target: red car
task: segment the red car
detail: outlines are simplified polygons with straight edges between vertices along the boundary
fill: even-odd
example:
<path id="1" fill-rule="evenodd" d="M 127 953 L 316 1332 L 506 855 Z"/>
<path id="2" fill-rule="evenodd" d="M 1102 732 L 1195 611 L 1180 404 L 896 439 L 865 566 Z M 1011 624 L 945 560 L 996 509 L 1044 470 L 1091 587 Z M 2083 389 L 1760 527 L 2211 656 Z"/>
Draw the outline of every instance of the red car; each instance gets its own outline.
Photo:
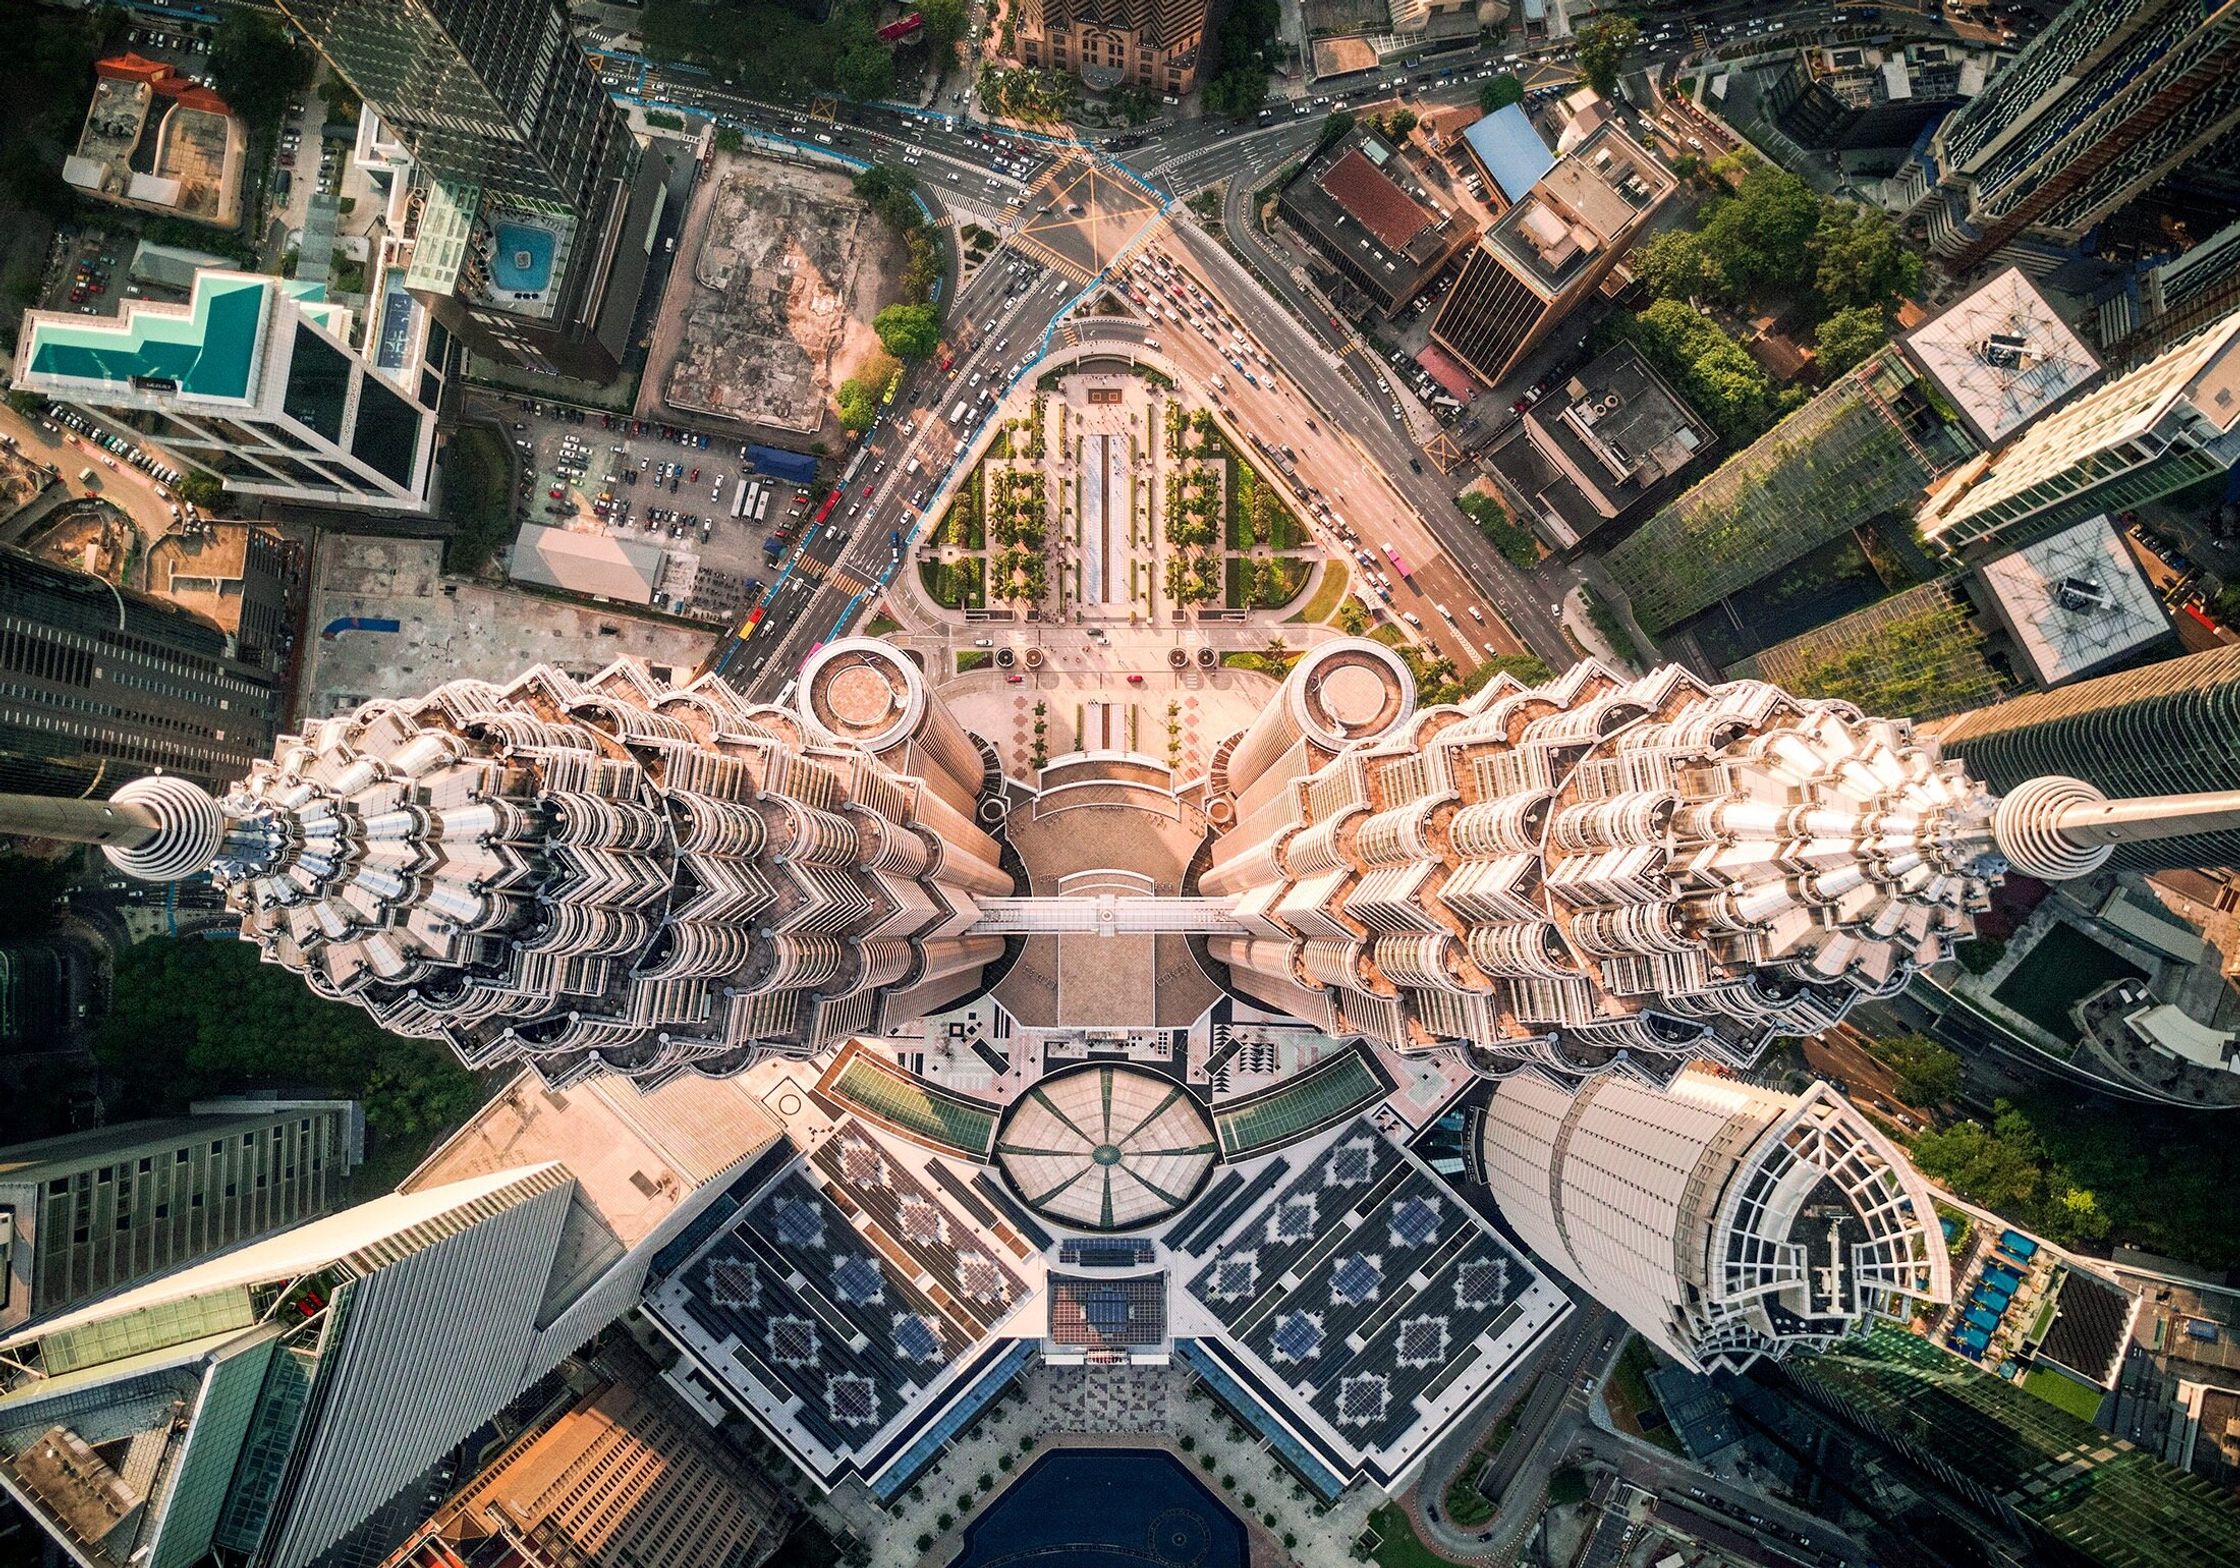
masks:
<path id="1" fill-rule="evenodd" d="M 700 477 L 700 470 L 697 466 L 690 470 L 688 478 L 688 482 L 698 483 Z"/>
<path id="2" fill-rule="evenodd" d="M 1127 683 L 1135 685 L 1140 685 L 1144 683 L 1144 676 L 1139 673 L 1132 673 L 1127 676 Z"/>
<path id="3" fill-rule="evenodd" d="M 862 499 L 868 499 L 872 497 L 874 490 L 874 484 L 867 482 L 863 487 L 860 493 Z"/>

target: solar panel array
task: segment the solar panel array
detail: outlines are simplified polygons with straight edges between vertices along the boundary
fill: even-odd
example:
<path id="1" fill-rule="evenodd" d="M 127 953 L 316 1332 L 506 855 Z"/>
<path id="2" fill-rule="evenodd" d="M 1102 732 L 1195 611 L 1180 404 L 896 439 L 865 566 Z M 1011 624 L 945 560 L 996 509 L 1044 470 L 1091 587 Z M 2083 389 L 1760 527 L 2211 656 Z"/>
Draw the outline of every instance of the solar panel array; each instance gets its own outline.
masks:
<path id="1" fill-rule="evenodd" d="M 686 1291 L 676 1307 L 718 1344 L 737 1341 L 728 1354 L 781 1405 L 793 1396 L 793 1417 L 829 1453 L 855 1453 L 1015 1308 L 1026 1287 L 980 1240 L 965 1213 L 905 1169 L 856 1125 L 846 1123 L 810 1157 L 811 1168 L 785 1174 L 676 1278 Z M 878 1246 L 850 1216 L 870 1221 L 884 1237 Z"/>
<path id="2" fill-rule="evenodd" d="M 1418 1406 L 1466 1369 L 1478 1341 L 1532 1285 L 1535 1275 L 1440 1182 L 1365 1119 L 1356 1119 L 1327 1150 L 1301 1161 L 1296 1177 L 1249 1210 L 1189 1282 L 1188 1289 L 1227 1326 L 1231 1337 L 1358 1449 L 1371 1452 L 1392 1446 L 1421 1418 Z"/>
<path id="3" fill-rule="evenodd" d="M 1120 1279 L 1069 1276 L 1049 1274 L 1049 1339 L 1058 1345 L 1094 1348 L 1156 1347 L 1165 1340 L 1167 1276 L 1163 1273 Z"/>

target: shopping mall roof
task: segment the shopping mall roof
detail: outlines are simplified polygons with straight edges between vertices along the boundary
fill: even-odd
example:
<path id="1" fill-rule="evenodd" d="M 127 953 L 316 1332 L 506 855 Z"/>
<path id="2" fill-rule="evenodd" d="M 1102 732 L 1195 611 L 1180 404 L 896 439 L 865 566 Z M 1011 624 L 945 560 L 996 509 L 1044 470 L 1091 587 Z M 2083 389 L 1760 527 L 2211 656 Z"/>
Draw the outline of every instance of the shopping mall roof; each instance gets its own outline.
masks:
<path id="1" fill-rule="evenodd" d="M 523 524 L 512 550 L 510 573 L 516 580 L 595 597 L 640 604 L 652 602 L 666 553 L 651 543 L 534 524 Z"/>
<path id="2" fill-rule="evenodd" d="M 1985 443 L 1999 442 L 2076 390 L 2101 370 L 2097 360 L 2018 268 L 2009 267 L 1905 339 L 1906 349 L 1958 408 Z"/>
<path id="3" fill-rule="evenodd" d="M 2050 687 L 2100 671 L 2169 636 L 2171 626 L 2155 594 L 2109 518 L 2103 513 L 2000 556 L 1979 567 L 1979 578 L 2019 652 L 2041 684 Z"/>
<path id="4" fill-rule="evenodd" d="M 1432 215 L 1406 194 L 1357 147 L 1340 158 L 1321 178 L 1322 187 L 1354 221 L 1369 229 L 1383 245 L 1394 250 L 1404 250 L 1418 234 L 1435 223 Z"/>
<path id="5" fill-rule="evenodd" d="M 1092 1231 L 1135 1228 L 1163 1218 L 1185 1205 L 1197 1193 L 1219 1156 L 1213 1129 L 1204 1109 L 1182 1084 L 1146 1069 L 1098 1062 L 1047 1076 L 1012 1105 L 995 1146 L 996 1161 L 1021 1197 L 1037 1214 Z"/>
<path id="6" fill-rule="evenodd" d="M 1524 106 L 1512 103 L 1480 119 L 1463 131 L 1463 137 L 1509 204 L 1519 201 L 1555 166 L 1556 158 L 1541 137 Z"/>

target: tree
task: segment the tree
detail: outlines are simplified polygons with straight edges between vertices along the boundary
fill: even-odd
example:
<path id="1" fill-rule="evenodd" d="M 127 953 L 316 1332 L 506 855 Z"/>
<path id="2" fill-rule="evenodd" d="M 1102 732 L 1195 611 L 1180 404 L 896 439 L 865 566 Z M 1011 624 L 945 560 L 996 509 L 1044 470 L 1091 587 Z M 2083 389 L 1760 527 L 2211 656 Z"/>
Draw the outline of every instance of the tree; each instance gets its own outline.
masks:
<path id="1" fill-rule="evenodd" d="M 2025 1144 L 2011 1142 L 1974 1121 L 1962 1121 L 1946 1129 L 1924 1131 L 1915 1137 L 1909 1154 L 1921 1173 L 1992 1209 L 2011 1209 L 2026 1203 L 2037 1191 L 2040 1177 L 2034 1139 Z"/>
<path id="2" fill-rule="evenodd" d="M 1639 26 L 1631 17 L 1611 16 L 1599 19 L 1578 32 L 1577 63 L 1583 77 L 1600 95 L 1608 96 L 1615 90 L 1621 58 L 1639 42 Z"/>
<path id="3" fill-rule="evenodd" d="M 880 100 L 886 97 L 892 89 L 894 80 L 893 56 L 884 44 L 873 37 L 853 44 L 842 53 L 835 67 L 834 86 L 845 96 L 860 101 Z"/>
<path id="4" fill-rule="evenodd" d="M 1660 300 L 1636 316 L 1611 318 L 1610 335 L 1633 343 L 1651 363 L 1703 415 L 1732 450 L 1745 446 L 1786 411 L 1792 400 L 1776 393 L 1762 368 L 1720 327 L 1679 300 Z"/>
<path id="5" fill-rule="evenodd" d="M 1896 224 L 1888 214 L 1851 203 L 1831 200 L 1824 202 L 1809 247 L 1816 262 L 1814 285 L 1831 308 L 1879 308 L 1920 289 L 1923 272 L 1922 256 L 1903 245 Z"/>
<path id="6" fill-rule="evenodd" d="M 2104 1239 L 2111 1228 L 2111 1217 L 2102 1210 L 2093 1190 L 2064 1184 L 2051 1206 L 2050 1227 L 2057 1241 L 2070 1245 Z"/>
<path id="7" fill-rule="evenodd" d="M 873 328 L 886 350 L 900 359 L 908 360 L 926 357 L 937 349 L 940 337 L 939 317 L 933 306 L 922 304 L 897 304 L 886 307 L 874 317 Z"/>
<path id="8" fill-rule="evenodd" d="M 1915 1105 L 1936 1105 L 1948 1103 L 1958 1095 L 1962 1084 L 1962 1068 L 1959 1056 L 1938 1042 L 1917 1032 L 1870 1041 L 1870 1053 L 1893 1071 L 1902 1098 Z"/>
<path id="9" fill-rule="evenodd" d="M 1479 102 L 1482 112 L 1489 114 L 1509 105 L 1521 103 L 1525 96 L 1525 90 L 1519 78 L 1511 73 L 1503 72 L 1487 80 L 1480 89 Z"/>
<path id="10" fill-rule="evenodd" d="M 882 387 L 857 376 L 843 382 L 836 393 L 836 407 L 842 426 L 850 432 L 860 432 L 867 429 L 877 418 Z"/>
<path id="11" fill-rule="evenodd" d="M 39 394 L 18 388 L 11 388 L 6 395 L 7 406 L 15 413 L 28 418 L 38 415 L 44 405 L 44 400 Z"/>
<path id="12" fill-rule="evenodd" d="M 213 35 L 208 61 L 210 74 L 220 97 L 250 125 L 266 130 L 278 124 L 288 102 L 311 83 L 315 58 L 301 46 L 292 30 L 276 18 L 245 8 L 229 8 Z"/>
<path id="13" fill-rule="evenodd" d="M 1862 362 L 1886 342 L 1888 334 L 1882 309 L 1871 306 L 1858 306 L 1837 311 L 1820 324 L 1816 338 L 1820 364 L 1824 372 L 1831 375 L 1847 370 Z"/>
<path id="14" fill-rule="evenodd" d="M 1729 299 L 1750 299 L 1767 292 L 1800 289 L 1812 282 L 1815 259 L 1811 247 L 1821 219 L 1821 201 L 1803 179 L 1759 162 L 1748 165 L 1733 196 L 1713 200 L 1704 206 L 1700 237 L 1708 265 L 1716 271 Z"/>
<path id="15" fill-rule="evenodd" d="M 223 496 L 223 485 L 217 478 L 201 470 L 187 470 L 172 487 L 183 501 L 205 510 L 215 507 Z"/>
<path id="16" fill-rule="evenodd" d="M 1386 134 L 1396 142 L 1404 141 L 1420 123 L 1418 116 L 1411 110 L 1403 107 L 1394 110 L 1384 116 L 1381 122 Z"/>
<path id="17" fill-rule="evenodd" d="M 1664 299 L 1691 300 L 1701 297 L 1724 298 L 1729 292 L 1725 280 L 1712 263 L 1699 236 L 1684 230 L 1665 230 L 1631 252 L 1628 266 L 1654 294 Z"/>
<path id="18" fill-rule="evenodd" d="M 1332 111 L 1325 117 L 1319 139 L 1321 146 L 1328 147 L 1349 133 L 1356 125 L 1356 119 L 1350 112 L 1341 109 Z"/>
<path id="19" fill-rule="evenodd" d="M 921 0 L 917 7 L 923 20 L 925 37 L 937 65 L 945 66 L 954 58 L 955 46 L 965 34 L 967 26 L 967 6 L 964 0 Z"/>
<path id="20" fill-rule="evenodd" d="M 1361 636 L 1369 624 L 1367 614 L 1356 600 L 1350 595 L 1339 606 L 1337 616 L 1340 627 L 1350 636 Z"/>
<path id="21" fill-rule="evenodd" d="M 743 132 L 736 127 L 722 126 L 715 131 L 714 144 L 717 150 L 728 153 L 734 153 L 742 150 L 745 142 Z"/>

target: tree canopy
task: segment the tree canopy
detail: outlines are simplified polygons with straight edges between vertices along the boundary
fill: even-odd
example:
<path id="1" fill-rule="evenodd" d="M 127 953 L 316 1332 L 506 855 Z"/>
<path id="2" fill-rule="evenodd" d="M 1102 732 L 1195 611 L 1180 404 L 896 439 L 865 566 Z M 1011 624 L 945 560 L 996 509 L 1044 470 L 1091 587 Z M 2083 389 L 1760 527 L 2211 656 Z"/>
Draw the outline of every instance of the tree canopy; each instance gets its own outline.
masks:
<path id="1" fill-rule="evenodd" d="M 441 1045 L 388 1033 L 356 1005 L 319 998 L 294 973 L 261 962 L 254 944 L 189 937 L 143 941 L 121 952 L 116 959 L 111 1011 L 93 1041 L 96 1056 L 123 1083 L 126 1116 L 159 1115 L 181 1110 L 194 1098 L 245 1087 L 293 1087 L 362 1100 L 370 1129 L 381 1137 L 425 1142 L 456 1124 L 483 1098 L 477 1082 Z"/>
<path id="2" fill-rule="evenodd" d="M 1860 306 L 1837 311 L 1822 322 L 1817 330 L 1816 341 L 1821 367 L 1825 374 L 1834 375 L 1858 365 L 1888 340 L 1888 331 L 1883 311 L 1877 307 Z"/>
<path id="3" fill-rule="evenodd" d="M 258 129 L 269 129 L 279 122 L 289 101 L 310 84 L 316 60 L 287 24 L 262 12 L 230 7 L 213 34 L 208 60 L 209 72 L 218 93 L 239 116 Z"/>
<path id="4" fill-rule="evenodd" d="M 1269 67 L 1266 45 L 1278 36 L 1281 20 L 1280 0 L 1236 0 L 1216 34 L 1219 73 L 1206 83 L 1203 94 L 1205 112 L 1242 120 L 1251 116 L 1267 101 Z"/>
<path id="5" fill-rule="evenodd" d="M 1731 450 L 1744 447 L 1800 401 L 1800 393 L 1776 391 L 1763 369 L 1718 325 L 1679 300 L 1663 299 L 1634 317 L 1614 316 L 1607 327 L 1610 336 L 1633 343 L 1647 359 L 1711 425 Z"/>
<path id="6" fill-rule="evenodd" d="M 965 0 L 920 0 L 917 6 L 923 21 L 925 37 L 937 65 L 946 65 L 953 59 L 956 45 L 966 34 L 968 8 Z"/>
<path id="7" fill-rule="evenodd" d="M 1902 244 L 1896 224 L 1888 214 L 1846 201 L 1824 201 L 1809 248 L 1816 260 L 1813 284 L 1831 309 L 1868 308 L 1879 309 L 1920 289 L 1923 273 L 1923 257 Z"/>
<path id="8" fill-rule="evenodd" d="M 1956 1099 L 1962 1087 L 1961 1061 L 1953 1051 L 1925 1035 L 1911 1033 L 1871 1040 L 1870 1053 L 1893 1071 L 1901 1096 L 1913 1105 L 1941 1105 Z"/>
<path id="9" fill-rule="evenodd" d="M 1490 114 L 1503 107 L 1520 103 L 1524 100 L 1525 90 L 1521 80 L 1514 73 L 1502 72 L 1489 79 L 1480 87 L 1479 100 L 1481 111 Z"/>
<path id="10" fill-rule="evenodd" d="M 903 360 L 922 358 L 935 352 L 940 338 L 939 315 L 932 306 L 923 304 L 896 304 L 887 307 L 874 316 L 873 327 L 886 351 Z"/>
<path id="11" fill-rule="evenodd" d="M 1631 17 L 1607 15 L 1578 30 L 1577 63 L 1583 77 L 1599 94 L 1607 96 L 1614 91 L 1622 58 L 1639 42 L 1639 26 Z"/>

